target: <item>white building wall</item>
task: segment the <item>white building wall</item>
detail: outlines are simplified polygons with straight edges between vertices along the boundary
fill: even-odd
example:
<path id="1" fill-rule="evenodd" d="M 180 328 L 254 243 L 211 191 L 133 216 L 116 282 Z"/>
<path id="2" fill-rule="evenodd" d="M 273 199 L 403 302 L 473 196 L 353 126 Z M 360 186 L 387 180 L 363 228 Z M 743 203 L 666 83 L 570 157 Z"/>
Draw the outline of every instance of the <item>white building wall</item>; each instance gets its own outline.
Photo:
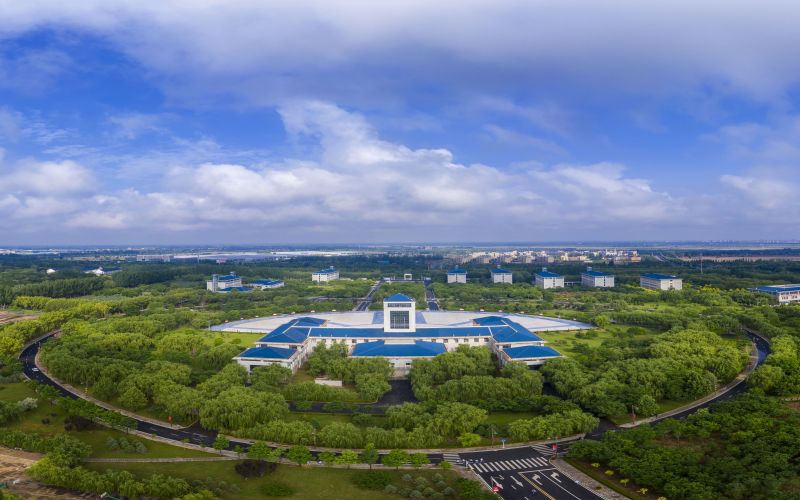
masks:
<path id="1" fill-rule="evenodd" d="M 535 278 L 535 285 L 544 289 L 559 288 L 564 288 L 564 277 L 542 277 L 537 275 Z"/>
<path id="2" fill-rule="evenodd" d="M 682 290 L 682 278 L 666 279 L 657 279 L 645 277 L 640 277 L 640 286 L 647 289 L 656 290 Z"/>
<path id="3" fill-rule="evenodd" d="M 453 283 L 466 283 L 466 273 L 459 273 L 461 274 L 452 273 L 454 274 L 448 273 L 447 278 L 447 282 L 448 284 Z"/>
<path id="4" fill-rule="evenodd" d="M 615 280 L 614 276 L 595 276 L 584 274 L 582 274 L 582 285 L 591 287 L 602 288 L 604 287 L 611 288 L 615 286 Z"/>
<path id="5" fill-rule="evenodd" d="M 513 283 L 513 274 L 509 273 L 492 273 L 492 283 Z"/>
<path id="6" fill-rule="evenodd" d="M 312 282 L 326 282 L 340 279 L 339 278 L 339 273 L 340 272 L 336 271 L 331 273 L 322 273 L 318 272 L 312 274 Z"/>

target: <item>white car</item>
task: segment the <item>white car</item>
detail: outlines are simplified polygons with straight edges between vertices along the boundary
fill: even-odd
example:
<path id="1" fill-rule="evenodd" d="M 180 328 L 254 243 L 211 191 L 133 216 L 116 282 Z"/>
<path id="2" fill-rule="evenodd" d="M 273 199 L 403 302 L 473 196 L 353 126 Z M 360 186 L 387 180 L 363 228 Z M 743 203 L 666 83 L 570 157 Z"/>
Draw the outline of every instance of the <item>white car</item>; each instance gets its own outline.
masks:
<path id="1" fill-rule="evenodd" d="M 39 368 L 35 367 L 33 368 L 32 369 L 33 372 L 38 372 L 40 371 Z"/>

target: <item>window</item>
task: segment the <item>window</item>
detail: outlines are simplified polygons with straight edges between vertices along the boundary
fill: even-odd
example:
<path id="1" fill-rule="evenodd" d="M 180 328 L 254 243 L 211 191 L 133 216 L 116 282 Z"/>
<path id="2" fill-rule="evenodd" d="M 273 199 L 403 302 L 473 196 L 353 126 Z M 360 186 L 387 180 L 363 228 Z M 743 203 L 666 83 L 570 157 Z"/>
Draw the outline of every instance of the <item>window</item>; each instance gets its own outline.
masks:
<path id="1" fill-rule="evenodd" d="M 390 329 L 410 329 L 410 316 L 409 311 L 390 311 Z"/>

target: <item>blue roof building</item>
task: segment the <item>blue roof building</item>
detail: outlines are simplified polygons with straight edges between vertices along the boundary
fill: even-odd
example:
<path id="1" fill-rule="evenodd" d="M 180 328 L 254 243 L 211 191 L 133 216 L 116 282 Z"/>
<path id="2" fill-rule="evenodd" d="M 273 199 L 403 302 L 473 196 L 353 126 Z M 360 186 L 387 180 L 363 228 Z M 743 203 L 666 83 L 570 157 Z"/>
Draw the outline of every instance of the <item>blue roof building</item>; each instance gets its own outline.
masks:
<path id="1" fill-rule="evenodd" d="M 503 269 L 498 266 L 498 267 L 492 270 L 491 273 L 492 283 L 513 283 L 513 275 L 510 271 Z"/>
<path id="2" fill-rule="evenodd" d="M 326 282 L 340 279 L 339 278 L 339 272 L 333 266 L 326 268 L 312 274 L 312 282 Z"/>
<path id="3" fill-rule="evenodd" d="M 467 271 L 456 266 L 455 268 L 451 269 L 447 273 L 447 283 L 466 283 L 467 275 Z"/>
<path id="4" fill-rule="evenodd" d="M 603 272 L 595 271 L 589 266 L 587 270 L 581 273 L 581 284 L 585 286 L 596 288 L 611 288 L 615 286 L 615 279 L 613 275 Z"/>
<path id="5" fill-rule="evenodd" d="M 534 284 L 539 287 L 544 289 L 561 288 L 565 287 L 564 279 L 562 275 L 553 272 L 547 271 L 547 268 L 543 268 L 540 272 L 536 273 L 534 279 Z"/>
<path id="6" fill-rule="evenodd" d="M 656 290 L 682 290 L 682 279 L 676 276 L 672 275 L 656 273 L 648 273 L 640 275 L 640 286 L 647 289 Z"/>
<path id="7" fill-rule="evenodd" d="M 800 284 L 788 284 L 784 285 L 776 285 L 762 286 L 751 289 L 755 291 L 768 294 L 772 296 L 777 300 L 779 304 L 785 304 L 793 302 L 800 302 Z"/>

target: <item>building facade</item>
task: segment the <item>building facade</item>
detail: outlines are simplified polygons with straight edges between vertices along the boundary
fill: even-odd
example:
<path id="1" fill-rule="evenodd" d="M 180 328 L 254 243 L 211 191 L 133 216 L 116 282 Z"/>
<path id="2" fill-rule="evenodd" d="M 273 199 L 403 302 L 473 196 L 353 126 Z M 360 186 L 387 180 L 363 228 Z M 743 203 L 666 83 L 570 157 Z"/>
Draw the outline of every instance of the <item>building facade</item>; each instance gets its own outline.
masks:
<path id="1" fill-rule="evenodd" d="M 598 288 L 613 288 L 615 285 L 615 280 L 614 276 L 603 272 L 593 271 L 590 266 L 586 271 L 581 274 L 581 282 L 583 286 Z"/>
<path id="2" fill-rule="evenodd" d="M 535 274 L 534 284 L 544 289 L 563 288 L 565 285 L 563 276 L 552 272 L 547 271 L 547 268 L 543 268 L 541 272 Z"/>
<path id="3" fill-rule="evenodd" d="M 431 358 L 464 345 L 489 347 L 503 364 L 514 361 L 534 366 L 559 356 L 558 352 L 546 346 L 545 341 L 523 324 L 543 330 L 570 330 L 591 328 L 590 325 L 560 319 L 499 313 L 494 314 L 442 311 L 418 311 L 414 299 L 401 294 L 396 294 L 384 300 L 383 311 L 328 313 L 306 316 L 293 315 L 289 317 L 246 320 L 211 328 L 218 331 L 267 332 L 256 343 L 233 359 L 250 370 L 256 367 L 272 364 L 279 364 L 295 371 L 306 361 L 316 346 L 342 343 L 347 346 L 350 357 L 384 357 L 391 363 L 396 377 L 406 376 L 414 359 Z"/>
<path id="4" fill-rule="evenodd" d="M 206 282 L 208 291 L 217 292 L 227 291 L 231 289 L 236 289 L 243 288 L 241 277 L 232 272 L 227 275 L 212 274 L 212 279 Z"/>
<path id="5" fill-rule="evenodd" d="M 329 267 L 329 268 L 321 270 L 312 274 L 312 282 L 327 282 L 339 279 L 339 272 L 333 267 Z"/>
<path id="6" fill-rule="evenodd" d="M 466 270 L 457 267 L 448 271 L 447 276 L 447 284 L 454 283 L 467 283 L 467 274 Z"/>
<path id="7" fill-rule="evenodd" d="M 753 289 L 755 291 L 768 294 L 774 297 L 779 304 L 785 304 L 793 302 L 800 302 L 800 284 L 790 284 L 786 285 L 774 285 L 757 287 Z"/>
<path id="8" fill-rule="evenodd" d="M 513 283 L 513 274 L 509 271 L 503 269 L 498 266 L 497 268 L 492 270 L 491 273 L 492 283 Z"/>
<path id="9" fill-rule="evenodd" d="M 682 290 L 682 279 L 676 276 L 656 273 L 650 273 L 648 274 L 644 274 L 640 276 L 640 286 L 647 289 L 656 290 Z"/>

